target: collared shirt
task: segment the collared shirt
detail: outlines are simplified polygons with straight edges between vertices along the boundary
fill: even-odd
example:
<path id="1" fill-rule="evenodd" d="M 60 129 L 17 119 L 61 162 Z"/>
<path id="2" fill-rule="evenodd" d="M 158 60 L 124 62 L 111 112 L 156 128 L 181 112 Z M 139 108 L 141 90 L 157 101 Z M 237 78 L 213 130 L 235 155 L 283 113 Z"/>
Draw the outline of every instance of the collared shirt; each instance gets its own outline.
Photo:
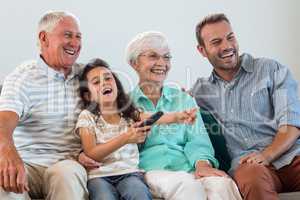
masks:
<path id="1" fill-rule="evenodd" d="M 133 143 L 124 145 L 107 156 L 101 161 L 101 167 L 94 169 L 88 171 L 88 178 L 90 179 L 98 177 L 102 177 L 113 176 L 142 171 L 138 169 L 139 157 L 138 145 Z M 75 134 L 79 135 L 79 128 L 88 128 L 88 133 L 94 135 L 96 139 L 96 144 L 103 144 L 108 142 L 126 132 L 129 126 L 132 122 L 122 118 L 118 124 L 109 124 L 101 115 L 97 116 L 89 111 L 84 109 L 80 114 L 76 126 Z"/>
<path id="2" fill-rule="evenodd" d="M 264 58 L 254 58 L 248 54 L 241 55 L 241 66 L 234 79 L 229 82 L 222 80 L 214 71 L 209 78 L 202 78 L 198 79 L 191 91 L 199 106 L 205 108 L 211 112 L 223 127 L 223 134 L 226 140 L 228 149 L 233 159 L 232 164 L 232 168 L 236 167 L 241 156 L 254 152 L 261 151 L 271 144 L 278 130 L 281 125 L 290 125 L 300 127 L 300 107 L 297 83 L 293 78 L 288 68 L 273 60 Z M 290 163 L 295 156 L 300 154 L 300 141 L 299 138 L 292 147 L 279 158 L 271 163 L 278 169 Z"/>
<path id="3" fill-rule="evenodd" d="M 189 172 L 194 171 L 195 162 L 198 160 L 208 160 L 216 167 L 218 167 L 218 163 L 214 156 L 214 151 L 208 135 L 204 126 L 200 113 L 198 111 L 196 120 L 193 125 L 181 124 L 156 125 L 152 126 L 151 131 L 147 138 L 143 147 L 140 151 L 140 168 L 141 168 L 147 171 L 152 170 L 166 170 L 177 171 L 181 170 Z M 187 94 L 177 89 L 164 86 L 162 90 L 162 94 L 155 107 L 150 98 L 146 97 L 138 86 L 131 92 L 131 96 L 136 106 L 140 107 L 145 111 L 154 113 L 155 111 L 171 112 L 181 111 L 197 107 L 195 100 Z"/>
<path id="4" fill-rule="evenodd" d="M 51 68 L 40 58 L 36 61 L 26 62 L 19 66 L 9 75 L 5 79 L 0 99 L 0 111 L 11 111 L 16 113 L 19 117 L 19 122 L 13 133 L 14 142 L 21 157 L 24 161 L 45 166 L 51 165 L 60 160 L 68 158 L 72 156 L 80 151 L 80 140 L 72 134 L 80 109 L 80 98 L 78 94 L 79 82 L 78 75 L 80 71 L 79 65 L 74 65 L 70 74 L 65 78 L 63 73 L 56 71 Z"/>

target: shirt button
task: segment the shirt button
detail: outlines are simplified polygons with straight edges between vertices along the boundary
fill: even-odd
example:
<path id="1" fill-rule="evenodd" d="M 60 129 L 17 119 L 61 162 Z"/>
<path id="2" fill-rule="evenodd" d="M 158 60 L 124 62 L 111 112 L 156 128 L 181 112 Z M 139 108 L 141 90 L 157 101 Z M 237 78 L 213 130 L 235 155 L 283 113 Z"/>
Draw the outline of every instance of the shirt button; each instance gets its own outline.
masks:
<path id="1" fill-rule="evenodd" d="M 232 113 L 235 111 L 232 109 L 229 111 Z"/>

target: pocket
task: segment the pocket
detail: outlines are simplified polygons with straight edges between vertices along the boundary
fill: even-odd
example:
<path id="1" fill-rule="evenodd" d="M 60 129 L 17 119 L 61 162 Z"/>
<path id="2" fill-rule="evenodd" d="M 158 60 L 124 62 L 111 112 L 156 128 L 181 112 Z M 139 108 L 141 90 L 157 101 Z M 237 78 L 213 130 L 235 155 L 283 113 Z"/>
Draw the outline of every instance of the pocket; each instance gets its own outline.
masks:
<path id="1" fill-rule="evenodd" d="M 254 119 L 258 120 L 259 119 L 261 120 L 270 119 L 273 113 L 272 102 L 269 90 L 267 87 L 261 87 L 252 92 L 251 91 L 250 101 L 250 105 L 251 113 L 253 113 L 254 117 Z"/>

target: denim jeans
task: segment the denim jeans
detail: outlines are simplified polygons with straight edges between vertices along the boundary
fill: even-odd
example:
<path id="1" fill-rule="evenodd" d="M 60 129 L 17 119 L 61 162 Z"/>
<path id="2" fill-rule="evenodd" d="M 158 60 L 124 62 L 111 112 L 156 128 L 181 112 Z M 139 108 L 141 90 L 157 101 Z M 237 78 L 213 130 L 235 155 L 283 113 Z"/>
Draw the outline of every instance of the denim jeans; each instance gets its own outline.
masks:
<path id="1" fill-rule="evenodd" d="M 148 188 L 144 181 L 144 177 L 142 173 L 137 172 L 135 173 L 131 173 L 122 175 L 105 177 L 93 178 L 88 181 L 88 188 L 90 195 L 90 200 L 147 200 L 151 200 L 152 198 Z"/>

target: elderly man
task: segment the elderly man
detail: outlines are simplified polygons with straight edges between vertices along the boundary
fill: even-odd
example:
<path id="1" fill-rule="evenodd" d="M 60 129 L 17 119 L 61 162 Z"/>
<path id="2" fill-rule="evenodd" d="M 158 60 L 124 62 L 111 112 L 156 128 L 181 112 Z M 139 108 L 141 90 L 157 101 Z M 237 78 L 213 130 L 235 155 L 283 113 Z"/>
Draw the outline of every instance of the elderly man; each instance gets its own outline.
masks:
<path id="1" fill-rule="evenodd" d="M 87 179 L 85 170 L 75 159 L 80 149 L 80 142 L 72 133 L 79 111 L 79 98 L 77 94 L 79 66 L 75 64 L 81 48 L 81 33 L 79 29 L 79 22 L 75 16 L 66 12 L 49 12 L 42 17 L 38 25 L 38 38 L 40 50 L 39 60 L 25 63 L 18 67 L 5 79 L 0 100 L 0 199 L 20 199 L 43 198 L 57 200 L 88 199 L 86 184 Z"/>
<path id="2" fill-rule="evenodd" d="M 175 124 L 167 125 L 157 125 L 153 127 L 144 145 L 140 150 L 140 167 L 146 171 L 146 180 L 152 191 L 155 196 L 166 199 L 179 200 L 188 199 L 192 200 L 209 199 L 227 200 L 241 199 L 239 193 L 235 184 L 224 172 L 217 169 L 218 163 L 214 156 L 214 152 L 209 138 L 199 113 L 198 111 L 196 122 L 192 125 Z M 137 73 L 139 77 L 139 85 L 131 92 L 131 96 L 136 105 L 149 112 L 164 111 L 170 112 L 181 111 L 197 107 L 195 100 L 187 94 L 175 88 L 163 85 L 171 66 L 170 62 L 171 58 L 169 47 L 166 39 L 163 34 L 156 32 L 145 32 L 136 36 L 128 45 L 127 52 L 127 60 Z"/>
<path id="3" fill-rule="evenodd" d="M 300 122 L 300 107 L 296 81 L 292 77 L 288 68 L 273 60 L 264 58 L 255 58 L 248 54 L 239 55 L 238 43 L 227 17 L 223 14 L 216 14 L 205 17 L 197 26 L 196 31 L 199 52 L 210 61 L 214 70 L 208 79 L 200 78 L 196 83 L 191 91 L 199 106 L 211 111 L 223 127 L 223 134 L 226 140 L 228 148 L 232 158 L 232 170 L 236 181 L 245 199 L 251 200 L 278 199 L 278 192 L 295 191 L 300 191 L 300 147 L 299 132 Z"/>

